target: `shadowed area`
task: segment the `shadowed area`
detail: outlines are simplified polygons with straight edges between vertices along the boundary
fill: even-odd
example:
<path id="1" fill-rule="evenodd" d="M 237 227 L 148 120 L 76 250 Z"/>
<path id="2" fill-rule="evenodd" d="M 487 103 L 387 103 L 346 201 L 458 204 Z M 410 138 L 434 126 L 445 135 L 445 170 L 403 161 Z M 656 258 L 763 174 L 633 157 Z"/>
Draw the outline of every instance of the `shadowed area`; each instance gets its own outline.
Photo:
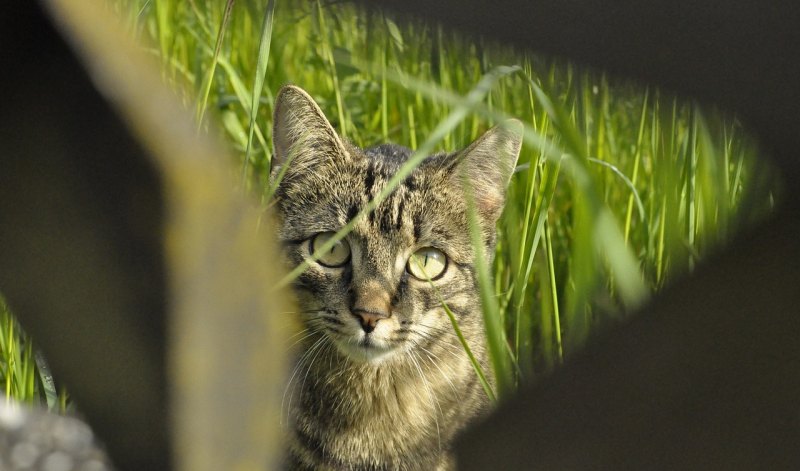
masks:
<path id="1" fill-rule="evenodd" d="M 4 5 L 0 23 L 0 35 L 7 47 L 0 48 L 0 63 L 8 64 L 1 78 L 3 89 L 11 91 L 0 110 L 0 286 L 10 305 L 28 331 L 43 348 L 57 378 L 61 377 L 98 433 L 105 440 L 112 455 L 127 469 L 166 469 L 168 450 L 165 359 L 165 285 L 162 246 L 163 199 L 160 180 L 141 148 L 95 90 L 84 71 L 33 2 L 14 2 Z"/>
<path id="2" fill-rule="evenodd" d="M 797 314 L 800 298 L 796 280 L 800 279 L 800 220 L 788 211 L 734 244 L 735 250 L 711 260 L 693 275 L 664 291 L 635 320 L 594 342 L 561 369 L 501 407 L 488 421 L 465 434 L 459 448 L 459 470 L 505 469 L 797 469 L 800 465 L 796 444 L 800 438 L 800 414 L 796 405 L 800 389 L 800 318 Z"/>
<path id="3" fill-rule="evenodd" d="M 198 131 L 190 115 L 163 83 L 156 64 L 145 59 L 139 46 L 123 35 L 115 17 L 95 4 L 56 0 L 46 3 L 72 48 L 68 48 L 36 6 L 28 2 L 4 5 L 0 34 L 9 46 L 0 50 L 3 64 L 13 64 L 0 79 L 11 95 L 0 112 L 0 288 L 21 323 L 43 349 L 57 378 L 62 379 L 119 470 L 190 469 L 194 471 L 228 469 L 261 469 L 279 462 L 278 410 L 290 323 L 279 315 L 291 309 L 285 294 L 273 288 L 279 272 L 267 231 L 257 229 L 261 215 L 240 193 L 234 192 L 224 147 Z"/>
<path id="4" fill-rule="evenodd" d="M 6 4 L 0 31 L 5 43 L 19 46 L 0 49 L 3 64 L 14 64 L 2 74 L 3 88 L 13 91 L 0 110 L 0 139 L 3 156 L 0 160 L 0 287 L 27 330 L 44 348 L 57 377 L 64 381 L 116 458 L 139 469 L 164 469 L 168 458 L 165 358 L 165 290 L 161 244 L 162 198 L 160 179 L 139 146 L 92 87 L 85 72 L 32 2 Z"/>

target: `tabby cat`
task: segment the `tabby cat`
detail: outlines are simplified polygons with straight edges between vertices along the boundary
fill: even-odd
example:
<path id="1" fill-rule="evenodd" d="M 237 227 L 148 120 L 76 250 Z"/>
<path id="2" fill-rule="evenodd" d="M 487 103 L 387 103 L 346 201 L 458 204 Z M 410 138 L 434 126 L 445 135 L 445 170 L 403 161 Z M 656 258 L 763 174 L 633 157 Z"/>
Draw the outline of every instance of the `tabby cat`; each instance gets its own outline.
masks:
<path id="1" fill-rule="evenodd" d="M 454 468 L 450 450 L 455 433 L 488 409 L 489 401 L 443 307 L 442 299 L 452 311 L 478 362 L 489 372 L 481 312 L 468 225 L 463 179 L 470 179 L 487 255 L 494 253 L 495 225 L 504 204 L 505 190 L 516 163 L 521 143 L 521 123 L 512 120 L 490 130 L 461 152 L 432 154 L 348 235 L 311 265 L 294 283 L 304 327 L 301 356 L 287 392 L 292 423 L 288 461 L 289 469 L 429 470 Z M 297 266 L 355 216 L 379 192 L 412 152 L 407 148 L 387 144 L 361 150 L 339 137 L 311 97 L 295 86 L 285 86 L 275 100 L 273 182 L 282 174 L 275 193 L 280 238 L 289 264 Z"/>

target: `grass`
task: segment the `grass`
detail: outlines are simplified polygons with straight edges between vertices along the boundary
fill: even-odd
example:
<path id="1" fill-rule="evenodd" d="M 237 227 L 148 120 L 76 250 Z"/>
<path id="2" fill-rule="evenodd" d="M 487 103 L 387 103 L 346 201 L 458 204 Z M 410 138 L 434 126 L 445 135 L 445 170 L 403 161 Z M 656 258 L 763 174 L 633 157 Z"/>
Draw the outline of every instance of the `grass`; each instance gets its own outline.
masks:
<path id="1" fill-rule="evenodd" d="M 54 380 L 44 359 L 34 346 L 32 342 L 21 330 L 1 296 L 0 299 L 0 384 L 6 399 L 12 398 L 25 403 L 38 403 L 46 406 L 48 410 L 64 412 L 67 408 L 67 394 L 63 388 L 58 393 Z"/>
<path id="2" fill-rule="evenodd" d="M 780 193 L 776 177 L 757 157 L 759 150 L 736 118 L 654 88 L 613 79 L 575 65 L 525 54 L 481 40 L 468 40 L 441 28 L 362 11 L 348 5 L 308 2 L 208 0 L 108 0 L 131 31 L 142 39 L 143 47 L 162 63 L 164 80 L 178 90 L 188 107 L 195 109 L 200 129 L 216 121 L 238 157 L 233 172 L 245 191 L 258 195 L 266 207 L 271 195 L 267 177 L 271 158 L 271 116 L 274 93 L 285 83 L 295 83 L 310 92 L 342 136 L 361 146 L 393 141 L 419 150 L 404 172 L 433 150 L 458 150 L 504 117 L 516 117 L 526 122 L 524 145 L 498 230 L 498 242 L 493 264 L 481 272 L 482 305 L 489 322 L 493 361 L 500 397 L 562 363 L 593 335 L 626 318 L 652 294 L 680 275 L 691 271 L 701 259 L 719 248 L 743 227 L 754 224 L 772 209 Z M 34 351 L 4 308 L 0 317 L 2 378 L 7 393 L 28 400 L 51 396 L 36 365 Z"/>

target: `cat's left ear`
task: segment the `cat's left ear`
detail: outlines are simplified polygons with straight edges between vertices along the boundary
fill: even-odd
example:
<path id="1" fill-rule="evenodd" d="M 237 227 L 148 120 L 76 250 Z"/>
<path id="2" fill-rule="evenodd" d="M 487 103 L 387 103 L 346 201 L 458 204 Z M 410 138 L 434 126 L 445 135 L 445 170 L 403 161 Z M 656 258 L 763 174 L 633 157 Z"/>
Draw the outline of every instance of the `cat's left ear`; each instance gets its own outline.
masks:
<path id="1" fill-rule="evenodd" d="M 471 186 L 478 212 L 489 224 L 494 224 L 500 216 L 505 202 L 506 190 L 516 165 L 521 147 L 523 130 L 523 125 L 518 119 L 509 119 L 487 131 L 464 150 L 458 153 L 458 170 L 461 178 L 467 180 L 467 184 Z"/>
<path id="2" fill-rule="evenodd" d="M 276 96 L 273 120 L 273 145 L 274 149 L 272 164 L 273 170 L 283 165 L 293 158 L 297 159 L 293 165 L 302 169 L 309 168 L 321 163 L 350 158 L 344 144 L 317 104 L 306 91 L 292 85 L 285 85 Z"/>

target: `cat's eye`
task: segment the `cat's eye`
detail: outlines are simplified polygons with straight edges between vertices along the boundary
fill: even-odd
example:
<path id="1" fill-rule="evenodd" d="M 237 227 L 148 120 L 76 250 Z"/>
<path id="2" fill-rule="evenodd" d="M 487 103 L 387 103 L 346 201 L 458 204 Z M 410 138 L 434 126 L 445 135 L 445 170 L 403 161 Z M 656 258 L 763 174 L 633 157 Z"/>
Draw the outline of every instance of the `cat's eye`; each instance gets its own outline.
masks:
<path id="1" fill-rule="evenodd" d="M 445 254 L 439 250 L 431 247 L 427 247 L 418 250 L 409 258 L 406 268 L 409 274 L 416 278 L 424 281 L 437 279 L 443 275 L 447 266 L 447 258 Z"/>
<path id="2" fill-rule="evenodd" d="M 347 241 L 343 239 L 338 241 L 328 250 L 319 256 L 318 263 L 326 267 L 335 268 L 343 266 L 350 260 L 351 250 Z M 309 244 L 309 251 L 311 255 L 320 247 L 330 240 L 335 234 L 334 232 L 323 232 L 312 237 Z"/>

